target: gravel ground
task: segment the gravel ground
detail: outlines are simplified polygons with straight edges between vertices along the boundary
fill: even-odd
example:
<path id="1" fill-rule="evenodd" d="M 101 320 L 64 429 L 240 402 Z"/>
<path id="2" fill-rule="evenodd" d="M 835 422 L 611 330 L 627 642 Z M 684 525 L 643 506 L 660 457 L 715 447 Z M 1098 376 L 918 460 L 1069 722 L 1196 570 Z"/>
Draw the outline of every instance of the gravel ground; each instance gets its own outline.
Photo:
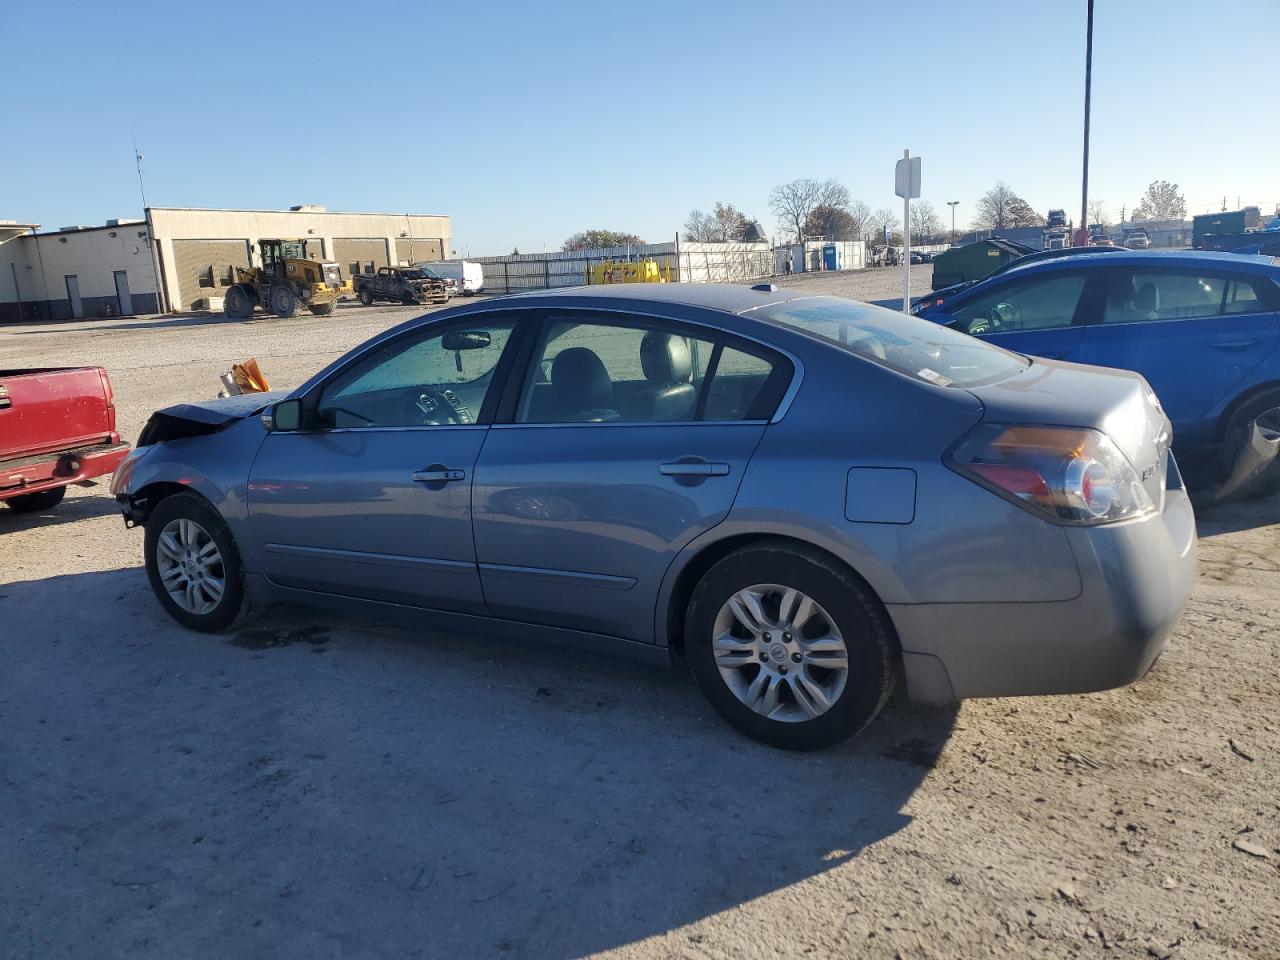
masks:
<path id="1" fill-rule="evenodd" d="M 1280 691 L 1276 637 L 1280 626 L 1280 499 L 1224 509 L 1202 518 L 1202 579 L 1170 647 L 1147 678 L 1129 688 L 1086 696 L 969 702 L 927 711 L 896 702 L 860 740 L 818 755 L 788 755 L 742 740 L 712 715 L 687 677 L 567 652 L 436 635 L 282 608 L 233 637 L 186 633 L 163 614 L 144 582 L 139 531 L 125 531 L 103 486 L 76 490 L 49 516 L 0 516 L 0 958 L 527 957 L 747 958 L 809 954 L 863 957 L 1280 957 Z M 415 310 L 344 306 L 335 317 L 247 321 L 157 318 L 0 328 L 0 366 L 101 362 L 112 374 L 123 433 L 133 437 L 154 407 L 215 393 L 217 372 L 253 354 L 277 386 L 294 385 L 329 359 Z M 873 299 L 892 298 L 901 274 L 891 270 L 778 281 Z"/>

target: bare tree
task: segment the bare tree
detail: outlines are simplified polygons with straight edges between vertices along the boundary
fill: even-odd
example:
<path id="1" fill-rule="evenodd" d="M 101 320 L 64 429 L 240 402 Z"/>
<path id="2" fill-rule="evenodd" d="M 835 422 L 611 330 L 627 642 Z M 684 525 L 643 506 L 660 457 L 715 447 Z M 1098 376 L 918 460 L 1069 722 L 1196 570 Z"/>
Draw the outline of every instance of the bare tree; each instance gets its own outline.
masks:
<path id="1" fill-rule="evenodd" d="M 683 232 L 683 240 L 691 242 L 710 242 L 714 239 L 717 228 L 715 218 L 711 215 L 695 209 L 689 215 L 685 222 Z"/>
<path id="2" fill-rule="evenodd" d="M 927 201 L 915 201 L 911 207 L 911 230 L 913 239 L 917 238 L 924 242 L 932 242 L 944 233 L 944 226 L 940 217 L 931 203 Z"/>
<path id="3" fill-rule="evenodd" d="M 842 209 L 848 208 L 850 200 L 847 188 L 834 179 L 820 180 L 801 178 L 775 187 L 771 192 L 769 199 L 770 208 L 786 230 L 790 231 L 798 238 L 802 237 L 805 220 L 816 207 L 827 206 Z"/>
<path id="4" fill-rule="evenodd" d="M 1135 208 L 1132 215 L 1133 220 L 1157 220 L 1186 219 L 1186 202 L 1177 185 L 1161 180 L 1151 183 Z"/>
<path id="5" fill-rule="evenodd" d="M 594 229 L 574 234 L 565 240 L 562 246 L 563 251 L 623 246 L 638 246 L 644 244 L 644 240 L 637 235 L 628 232 L 599 229 Z"/>
<path id="6" fill-rule="evenodd" d="M 1030 226 L 1043 224 L 1044 220 L 1019 196 L 1003 181 L 998 181 L 994 187 L 982 195 L 977 204 L 977 210 L 972 224 L 976 229 L 1000 230 L 1021 226 Z"/>
<path id="7" fill-rule="evenodd" d="M 901 223 L 891 208 L 879 208 L 870 215 L 867 222 L 867 235 L 873 243 L 882 243 L 886 226 L 888 227 L 889 237 L 889 243 L 894 244 L 901 242 Z"/>
<path id="8" fill-rule="evenodd" d="M 1096 224 L 1102 227 L 1105 231 L 1109 231 L 1113 225 L 1105 206 L 1105 202 L 1101 200 L 1093 200 L 1088 203 L 1088 215 L 1089 223 L 1086 227 Z"/>

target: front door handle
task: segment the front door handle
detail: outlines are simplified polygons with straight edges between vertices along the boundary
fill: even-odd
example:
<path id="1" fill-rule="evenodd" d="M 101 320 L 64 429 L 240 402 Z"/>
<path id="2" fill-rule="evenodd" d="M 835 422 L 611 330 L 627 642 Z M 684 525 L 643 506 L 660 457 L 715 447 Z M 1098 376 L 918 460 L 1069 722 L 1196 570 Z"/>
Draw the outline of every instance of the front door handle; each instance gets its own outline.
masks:
<path id="1" fill-rule="evenodd" d="M 1045 352 L 1040 355 L 1044 358 L 1048 359 L 1061 360 L 1065 359 L 1067 355 L 1065 351 L 1058 351 L 1056 352 Z"/>
<path id="2" fill-rule="evenodd" d="M 664 463 L 660 467 L 660 473 L 667 476 L 682 477 L 726 476 L 729 472 L 729 465 L 725 463 L 715 463 L 703 461 L 677 461 Z"/>
<path id="3" fill-rule="evenodd" d="M 1258 338 L 1249 340 L 1223 341 L 1210 342 L 1210 346 L 1216 349 L 1228 351 L 1236 351 L 1248 349 L 1260 342 Z"/>
<path id="4" fill-rule="evenodd" d="M 442 483 L 463 480 L 466 472 L 462 469 L 448 468 L 438 464 L 434 464 L 422 470 L 411 473 L 410 477 L 413 481 L 423 483 Z"/>

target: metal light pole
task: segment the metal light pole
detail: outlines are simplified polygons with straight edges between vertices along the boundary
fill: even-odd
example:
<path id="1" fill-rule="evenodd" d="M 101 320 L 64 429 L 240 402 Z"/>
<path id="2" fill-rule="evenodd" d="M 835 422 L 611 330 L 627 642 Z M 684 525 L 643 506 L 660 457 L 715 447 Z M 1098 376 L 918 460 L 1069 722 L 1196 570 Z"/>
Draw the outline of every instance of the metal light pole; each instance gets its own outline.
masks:
<path id="1" fill-rule="evenodd" d="M 1091 94 L 1091 72 L 1093 37 L 1094 0 L 1087 0 L 1087 31 L 1086 54 L 1083 147 L 1082 199 L 1080 228 L 1087 240 L 1088 232 L 1088 195 L 1089 149 Z"/>
<path id="2" fill-rule="evenodd" d="M 958 205 L 959 201 L 948 201 L 947 204 L 951 209 L 951 217 L 952 221 L 950 242 L 954 244 L 956 239 L 955 234 L 955 207 Z"/>

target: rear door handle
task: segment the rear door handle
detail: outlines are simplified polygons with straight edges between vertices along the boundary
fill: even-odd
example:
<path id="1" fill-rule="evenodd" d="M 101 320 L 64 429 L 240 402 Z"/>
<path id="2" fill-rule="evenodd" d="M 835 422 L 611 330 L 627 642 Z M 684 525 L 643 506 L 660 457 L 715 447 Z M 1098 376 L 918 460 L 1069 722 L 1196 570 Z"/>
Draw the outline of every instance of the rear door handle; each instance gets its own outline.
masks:
<path id="1" fill-rule="evenodd" d="M 1065 359 L 1067 355 L 1066 352 L 1059 351 L 1057 352 L 1045 352 L 1041 354 L 1042 357 L 1048 359 L 1061 360 Z"/>
<path id="2" fill-rule="evenodd" d="M 449 468 L 434 464 L 421 471 L 416 471 L 410 474 L 411 479 L 416 482 L 427 483 L 439 483 L 463 480 L 465 476 L 465 470 Z"/>
<path id="3" fill-rule="evenodd" d="M 686 477 L 724 476 L 729 474 L 729 465 L 725 463 L 715 463 L 703 461 L 680 462 L 681 461 L 664 463 L 660 467 L 660 473 L 667 476 Z"/>
<path id="4" fill-rule="evenodd" d="M 1260 339 L 1254 339 L 1250 340 L 1224 341 L 1211 342 L 1209 345 L 1216 349 L 1230 351 L 1237 351 L 1247 349 L 1259 343 Z"/>

